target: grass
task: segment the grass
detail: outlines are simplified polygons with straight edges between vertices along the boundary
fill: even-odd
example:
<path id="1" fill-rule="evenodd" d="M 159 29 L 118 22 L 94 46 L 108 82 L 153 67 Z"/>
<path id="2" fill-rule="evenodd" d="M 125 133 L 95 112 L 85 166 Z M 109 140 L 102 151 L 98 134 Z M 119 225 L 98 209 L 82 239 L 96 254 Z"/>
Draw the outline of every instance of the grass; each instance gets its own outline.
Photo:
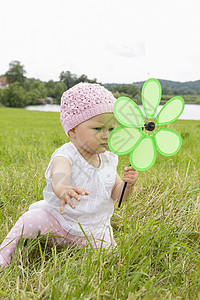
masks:
<path id="1" fill-rule="evenodd" d="M 1 271 L 0 280 L 0 299 L 172 299 L 200 299 L 200 217 L 199 213 L 200 201 L 200 121 L 175 121 L 170 127 L 180 132 L 183 138 L 183 145 L 178 154 L 169 158 L 158 155 L 156 163 L 150 170 L 140 173 L 133 196 L 127 203 L 123 203 L 120 209 L 116 206 L 112 221 L 115 239 L 118 245 L 117 253 L 100 256 L 99 252 L 91 254 L 84 248 L 80 250 L 67 248 L 63 250 L 47 247 L 41 237 L 35 240 L 21 241 L 9 267 Z M 19 109 L 0 108 L 0 155 L 1 159 L 0 178 L 1 182 L 0 197 L 0 243 L 20 216 L 27 210 L 30 204 L 43 198 L 42 192 L 45 185 L 44 174 L 51 156 L 55 149 L 62 145 L 68 140 L 60 124 L 58 113 L 36 112 Z M 124 167 L 129 164 L 128 156 L 119 157 L 118 173 L 122 176 Z"/>

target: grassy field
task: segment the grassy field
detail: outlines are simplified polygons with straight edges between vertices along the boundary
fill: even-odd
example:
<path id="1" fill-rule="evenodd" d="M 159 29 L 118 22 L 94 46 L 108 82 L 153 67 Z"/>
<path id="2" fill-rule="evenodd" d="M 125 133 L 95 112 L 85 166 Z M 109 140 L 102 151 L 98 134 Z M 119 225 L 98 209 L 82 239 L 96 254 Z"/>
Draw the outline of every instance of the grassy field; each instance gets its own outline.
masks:
<path id="1" fill-rule="evenodd" d="M 120 209 L 116 206 L 112 221 L 115 239 L 118 245 L 117 255 L 101 256 L 99 252 L 91 254 L 84 248 L 80 250 L 48 248 L 41 239 L 31 240 L 25 245 L 21 242 L 10 266 L 0 272 L 0 299 L 151 299 L 200 299 L 200 152 L 200 121 L 176 121 L 169 127 L 177 130 L 182 135 L 183 143 L 182 147 L 178 154 L 169 158 L 158 155 L 156 163 L 151 170 L 140 173 L 134 194 L 127 203 L 123 203 Z M 45 185 L 44 174 L 51 156 L 55 149 L 62 145 L 68 140 L 61 126 L 58 113 L 34 112 L 18 109 L 0 108 L 0 156 L 1 160 L 0 175 L 0 243 L 17 220 L 28 208 L 31 203 L 43 198 L 42 192 Z M 119 157 L 118 173 L 122 176 L 124 167 L 129 164 L 128 156 Z"/>

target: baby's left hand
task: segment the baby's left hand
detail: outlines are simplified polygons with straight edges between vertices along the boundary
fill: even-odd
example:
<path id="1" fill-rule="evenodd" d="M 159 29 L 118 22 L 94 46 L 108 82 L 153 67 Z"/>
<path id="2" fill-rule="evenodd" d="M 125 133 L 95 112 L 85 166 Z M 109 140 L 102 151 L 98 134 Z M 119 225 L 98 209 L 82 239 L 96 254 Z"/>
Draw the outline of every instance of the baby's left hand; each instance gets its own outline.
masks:
<path id="1" fill-rule="evenodd" d="M 134 170 L 132 166 L 128 166 L 130 167 L 125 167 L 124 170 L 123 181 L 129 183 L 127 184 L 133 186 L 136 182 L 138 177 L 138 173 L 135 169 Z"/>

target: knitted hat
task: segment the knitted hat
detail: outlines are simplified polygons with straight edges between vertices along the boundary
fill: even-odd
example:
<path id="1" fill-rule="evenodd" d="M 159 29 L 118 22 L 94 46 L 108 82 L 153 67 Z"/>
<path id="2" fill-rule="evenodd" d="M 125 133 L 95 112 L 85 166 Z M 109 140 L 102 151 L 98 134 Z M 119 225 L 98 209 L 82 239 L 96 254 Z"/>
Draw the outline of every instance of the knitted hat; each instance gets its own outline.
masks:
<path id="1" fill-rule="evenodd" d="M 68 90 L 64 92 L 61 98 L 61 102 L 60 119 L 65 132 L 69 137 L 68 131 L 72 129 L 81 123 L 99 114 L 113 112 L 114 103 L 116 99 L 114 97 L 111 92 L 106 89 L 98 84 L 83 83 L 79 83 Z"/>

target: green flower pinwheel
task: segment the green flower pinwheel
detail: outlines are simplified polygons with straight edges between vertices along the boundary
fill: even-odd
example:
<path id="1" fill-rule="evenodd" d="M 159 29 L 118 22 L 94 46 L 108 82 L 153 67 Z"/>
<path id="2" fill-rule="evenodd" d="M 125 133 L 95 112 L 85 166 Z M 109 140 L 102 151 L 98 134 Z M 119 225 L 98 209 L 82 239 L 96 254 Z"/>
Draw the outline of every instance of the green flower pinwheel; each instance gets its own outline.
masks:
<path id="1" fill-rule="evenodd" d="M 121 97 L 116 100 L 114 107 L 114 114 L 116 118 L 122 125 L 114 129 L 109 136 L 108 143 L 111 151 L 119 155 L 130 153 L 130 163 L 134 169 L 141 171 L 150 169 L 156 161 L 157 151 L 165 156 L 170 156 L 176 154 L 180 149 L 182 142 L 180 134 L 174 130 L 162 126 L 169 124 L 176 120 L 182 113 L 185 105 L 182 97 L 176 96 L 168 101 L 166 103 L 159 112 L 156 117 L 154 116 L 160 102 L 162 90 L 161 86 L 158 80 L 151 78 L 144 83 L 142 90 L 142 102 L 146 116 L 146 118 L 136 103 L 128 97 Z"/>

